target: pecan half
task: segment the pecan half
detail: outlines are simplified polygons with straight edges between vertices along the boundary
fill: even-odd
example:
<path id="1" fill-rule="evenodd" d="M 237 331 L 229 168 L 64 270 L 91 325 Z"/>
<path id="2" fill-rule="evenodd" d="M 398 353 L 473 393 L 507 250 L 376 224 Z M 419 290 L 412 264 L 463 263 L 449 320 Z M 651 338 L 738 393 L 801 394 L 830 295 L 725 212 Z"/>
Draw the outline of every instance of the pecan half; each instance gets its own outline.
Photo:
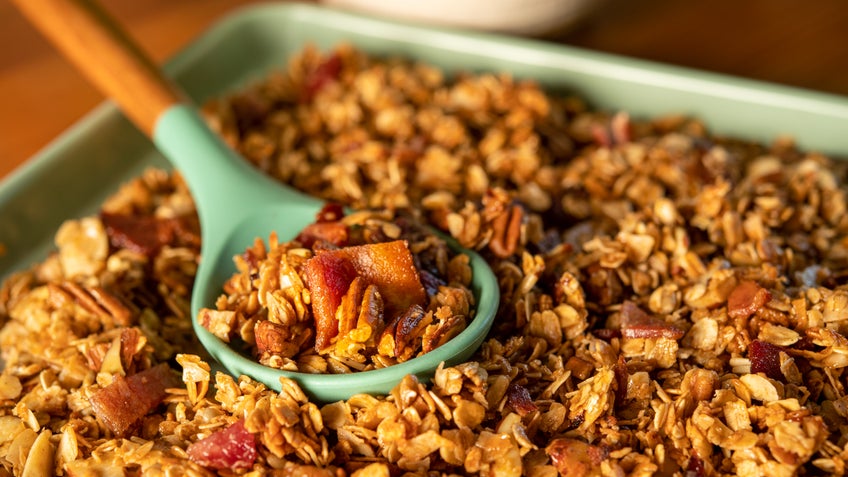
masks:
<path id="1" fill-rule="evenodd" d="M 110 293 L 98 286 L 84 287 L 72 282 L 65 282 L 60 285 L 52 284 L 48 285 L 53 303 L 60 303 L 72 301 L 78 304 L 86 310 L 101 318 L 105 328 L 109 329 L 118 326 L 130 326 L 132 322 L 132 312 L 118 299 Z"/>
<path id="2" fill-rule="evenodd" d="M 286 358 L 295 356 L 299 350 L 299 346 L 293 339 L 294 337 L 289 327 L 266 320 L 261 320 L 256 323 L 254 330 L 257 349 L 261 353 L 265 353 Z"/>
<path id="3" fill-rule="evenodd" d="M 512 205 L 509 209 L 498 215 L 492 222 L 492 236 L 489 242 L 489 247 L 492 252 L 500 258 L 506 258 L 514 254 L 519 242 L 524 213 L 522 208 L 518 205 Z"/>

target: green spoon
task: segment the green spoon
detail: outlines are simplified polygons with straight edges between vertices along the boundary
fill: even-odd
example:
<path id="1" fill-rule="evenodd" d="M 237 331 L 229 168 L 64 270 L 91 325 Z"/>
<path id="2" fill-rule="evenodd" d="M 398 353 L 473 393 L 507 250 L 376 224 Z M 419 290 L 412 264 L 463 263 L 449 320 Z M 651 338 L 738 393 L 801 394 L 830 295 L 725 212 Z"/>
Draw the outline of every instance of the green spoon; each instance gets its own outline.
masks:
<path id="1" fill-rule="evenodd" d="M 377 370 L 341 375 L 293 373 L 266 367 L 234 350 L 198 324 L 196 317 L 201 308 L 211 307 L 222 292 L 222 284 L 236 271 L 232 259 L 258 238 L 267 239 L 274 230 L 282 241 L 290 239 L 313 220 L 324 203 L 283 185 L 254 168 L 231 149 L 209 128 L 179 87 L 169 81 L 120 28 L 95 3 L 82 0 L 12 0 L 30 21 L 36 26 L 107 95 L 117 102 L 130 119 L 153 140 L 156 146 L 184 176 L 195 200 L 201 225 L 202 254 L 192 294 L 191 308 L 194 328 L 200 340 L 212 356 L 234 375 L 245 374 L 277 390 L 281 389 L 280 377 L 294 378 L 312 398 L 325 402 L 347 398 L 356 393 L 386 394 L 408 373 L 425 379 L 431 376 L 440 363 L 457 364 L 469 358 L 484 340 L 492 324 L 499 301 L 499 284 L 483 258 L 446 238 L 453 249 L 469 255 L 473 272 L 472 287 L 477 303 L 475 316 L 467 328 L 447 343 L 424 355 L 400 364 Z"/>

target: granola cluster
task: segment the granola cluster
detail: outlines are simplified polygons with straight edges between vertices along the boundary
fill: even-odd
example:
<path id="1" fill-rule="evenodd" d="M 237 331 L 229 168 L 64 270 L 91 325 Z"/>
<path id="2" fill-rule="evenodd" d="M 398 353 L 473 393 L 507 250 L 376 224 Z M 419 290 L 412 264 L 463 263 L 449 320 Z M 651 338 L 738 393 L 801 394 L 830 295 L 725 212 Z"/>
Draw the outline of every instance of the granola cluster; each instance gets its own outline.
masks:
<path id="1" fill-rule="evenodd" d="M 240 256 L 234 258 L 239 271 L 227 280 L 215 308 L 201 308 L 198 319 L 203 326 L 223 341 L 237 348 L 246 348 L 265 366 L 297 372 L 338 374 L 384 368 L 430 352 L 463 331 L 474 314 L 474 297 L 470 289 L 472 274 L 468 255 L 453 252 L 442 238 L 408 217 L 387 212 L 366 210 L 347 215 L 337 204 L 330 203 L 319 210 L 316 222 L 309 224 L 292 240 L 280 243 L 275 232 L 267 243 L 259 239 Z"/>
<path id="2" fill-rule="evenodd" d="M 97 216 L 70 220 L 56 233 L 56 252 L 35 268 L 12 275 L 0 289 L 0 344 L 4 366 L 0 379 L 0 475 L 313 475 L 317 476 L 464 475 L 498 476 L 613 475 L 845 475 L 848 456 L 848 377 L 848 224 L 844 162 L 801 150 L 785 138 L 765 146 L 713 135 L 699 121 L 677 116 L 634 121 L 625 113 L 592 110 L 578 98 L 547 93 L 536 84 L 504 74 L 462 74 L 450 77 L 433 67 L 404 60 L 370 57 L 348 45 L 325 53 L 309 47 L 291 59 L 287 68 L 244 90 L 205 105 L 210 124 L 245 157 L 265 172 L 314 196 L 358 208 L 410 213 L 482 253 L 497 275 L 502 297 L 496 324 L 478 353 L 466 364 L 440 368 L 430 384 L 408 376 L 386 396 L 357 395 L 336 403 L 311 402 L 294 381 L 283 379 L 280 393 L 250 379 L 214 372 L 191 333 L 188 300 L 199 249 L 193 203 L 178 174 L 150 171 L 119 190 Z"/>

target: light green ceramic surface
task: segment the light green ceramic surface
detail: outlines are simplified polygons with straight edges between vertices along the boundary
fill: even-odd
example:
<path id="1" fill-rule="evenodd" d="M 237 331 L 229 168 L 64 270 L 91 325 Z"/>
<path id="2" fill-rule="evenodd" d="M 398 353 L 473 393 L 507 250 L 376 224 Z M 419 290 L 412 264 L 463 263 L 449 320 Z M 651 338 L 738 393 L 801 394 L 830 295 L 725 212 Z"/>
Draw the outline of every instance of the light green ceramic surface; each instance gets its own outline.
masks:
<path id="1" fill-rule="evenodd" d="M 781 135 L 792 135 L 802 148 L 848 158 L 848 98 L 613 56 L 532 40 L 396 23 L 305 4 L 267 4 L 235 12 L 200 37 L 169 62 L 167 69 L 198 102 L 231 91 L 284 66 L 291 55 L 310 43 L 326 49 L 345 41 L 373 54 L 408 56 L 443 68 L 448 74 L 459 71 L 509 72 L 519 78 L 532 78 L 553 91 L 576 93 L 598 108 L 627 111 L 636 118 L 673 113 L 692 114 L 704 120 L 714 133 L 767 142 Z M 108 103 L 97 109 L 0 184 L 0 240 L 6 251 L 0 257 L 0 278 L 42 258 L 53 248 L 52 237 L 63 220 L 95 212 L 103 199 L 116 191 L 120 184 L 150 166 L 165 166 L 168 162 Z M 173 125 L 173 134 L 182 135 L 187 147 L 206 140 Z M 249 244 L 257 231 L 239 230 Z M 170 121 L 183 122 L 186 112 L 176 112 Z M 280 223 L 294 224 L 295 216 L 280 216 Z M 230 207 L 232 202 L 220 198 L 214 207 Z M 207 244 L 227 237 L 203 236 Z M 397 381 L 391 370 L 384 375 L 386 381 Z M 241 194 L 222 186 L 229 196 Z M 231 265 L 231 257 L 224 253 L 221 259 Z M 361 385 L 358 390 L 380 392 Z M 202 179 L 224 181 L 226 177 Z"/>
<path id="2" fill-rule="evenodd" d="M 209 293 L 195 293 L 192 299 L 192 315 L 196 316 L 201 307 L 211 307 L 221 290 L 221 285 L 235 270 L 232 258 L 243 252 L 257 237 L 265 240 L 275 231 L 282 240 L 292 239 L 304 227 L 315 220 L 316 214 L 322 206 L 321 202 L 283 185 L 260 172 L 243 159 L 234 154 L 206 125 L 193 108 L 181 105 L 171 108 L 158 118 L 153 140 L 159 148 L 183 174 L 197 205 L 203 244 L 201 266 L 196 281 L 195 290 L 207 290 Z"/>

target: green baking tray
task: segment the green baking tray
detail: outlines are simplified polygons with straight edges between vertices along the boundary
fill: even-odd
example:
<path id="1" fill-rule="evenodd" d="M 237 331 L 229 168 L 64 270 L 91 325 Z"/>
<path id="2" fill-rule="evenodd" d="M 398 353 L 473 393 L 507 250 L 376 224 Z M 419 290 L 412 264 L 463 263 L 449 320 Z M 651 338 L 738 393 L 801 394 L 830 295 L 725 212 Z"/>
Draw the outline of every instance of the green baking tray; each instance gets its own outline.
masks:
<path id="1" fill-rule="evenodd" d="M 518 78 L 532 78 L 551 90 L 578 94 L 596 108 L 628 111 L 632 116 L 645 117 L 674 113 L 693 115 L 703 119 L 714 133 L 767 143 L 781 135 L 792 135 L 801 148 L 848 159 L 848 98 L 637 60 L 534 40 L 396 22 L 307 4 L 271 3 L 239 10 L 223 19 L 168 62 L 166 69 L 198 102 L 229 92 L 284 66 L 288 58 L 309 43 L 325 49 L 346 41 L 365 51 L 381 55 L 402 55 L 442 67 L 446 72 L 469 71 L 509 72 Z M 114 105 L 106 101 L 0 183 L 0 278 L 44 258 L 53 246 L 53 234 L 64 220 L 94 213 L 101 202 L 127 180 L 151 166 L 167 167 L 167 163 L 153 148 L 152 144 L 126 121 Z"/>

